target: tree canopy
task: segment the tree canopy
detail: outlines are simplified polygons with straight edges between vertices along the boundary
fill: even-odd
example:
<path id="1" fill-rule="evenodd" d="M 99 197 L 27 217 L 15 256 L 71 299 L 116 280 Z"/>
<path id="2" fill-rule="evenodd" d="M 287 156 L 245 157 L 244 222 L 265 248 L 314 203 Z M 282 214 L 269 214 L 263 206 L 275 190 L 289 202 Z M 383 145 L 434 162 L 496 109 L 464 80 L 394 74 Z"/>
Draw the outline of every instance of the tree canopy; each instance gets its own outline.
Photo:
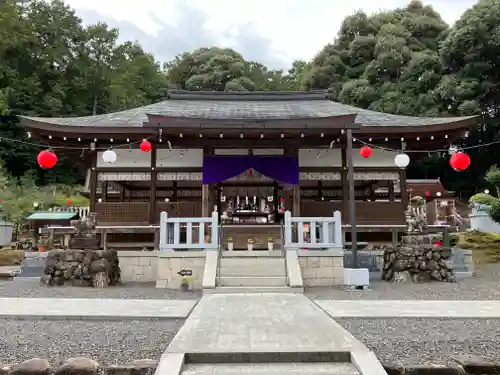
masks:
<path id="1" fill-rule="evenodd" d="M 498 136 L 500 65 L 500 0 L 482 0 L 466 11 L 454 26 L 450 27 L 431 6 L 424 6 L 421 1 L 413 0 L 406 7 L 372 14 L 359 11 L 345 18 L 337 35 L 310 61 L 295 61 L 288 71 L 271 69 L 256 61 L 248 61 L 238 52 L 228 48 L 209 46 L 180 54 L 171 61 L 160 64 L 136 42 L 118 42 L 118 31 L 104 24 L 84 25 L 72 9 L 59 0 L 3 0 L 0 7 L 0 136 L 21 140 L 27 140 L 17 123 L 16 115 L 57 116 L 83 116 L 133 108 L 162 100 L 169 88 L 192 90 L 251 91 L 329 89 L 336 101 L 381 112 L 418 116 L 481 115 L 482 121 L 466 142 L 472 144 L 493 142 Z M 433 178 L 440 176 L 449 189 L 471 194 L 487 186 L 483 177 L 490 166 L 500 158 L 499 147 L 470 151 L 475 167 L 461 174 L 452 172 L 445 159 L 436 155 L 424 158 L 410 168 L 409 178 Z M 41 148 L 31 145 L 3 142 L 0 148 L 0 158 L 9 174 L 19 177 L 31 171 L 39 184 L 75 184 L 84 178 L 82 167 L 63 158 L 56 168 L 47 172 L 36 167 L 35 154 Z"/>

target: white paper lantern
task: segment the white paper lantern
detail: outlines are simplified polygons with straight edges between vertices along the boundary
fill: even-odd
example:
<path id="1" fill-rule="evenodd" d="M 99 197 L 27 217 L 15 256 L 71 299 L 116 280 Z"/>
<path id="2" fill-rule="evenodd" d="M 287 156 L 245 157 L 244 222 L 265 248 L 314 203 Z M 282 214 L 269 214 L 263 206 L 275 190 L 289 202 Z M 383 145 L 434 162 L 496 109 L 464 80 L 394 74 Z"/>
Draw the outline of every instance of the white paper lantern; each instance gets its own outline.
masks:
<path id="1" fill-rule="evenodd" d="M 394 160 L 396 166 L 400 168 L 405 168 L 409 165 L 410 161 L 409 155 L 402 153 L 397 155 L 396 156 Z"/>
<path id="2" fill-rule="evenodd" d="M 102 160 L 107 164 L 113 164 L 116 162 L 117 158 L 117 154 L 112 150 L 106 150 L 102 155 Z"/>

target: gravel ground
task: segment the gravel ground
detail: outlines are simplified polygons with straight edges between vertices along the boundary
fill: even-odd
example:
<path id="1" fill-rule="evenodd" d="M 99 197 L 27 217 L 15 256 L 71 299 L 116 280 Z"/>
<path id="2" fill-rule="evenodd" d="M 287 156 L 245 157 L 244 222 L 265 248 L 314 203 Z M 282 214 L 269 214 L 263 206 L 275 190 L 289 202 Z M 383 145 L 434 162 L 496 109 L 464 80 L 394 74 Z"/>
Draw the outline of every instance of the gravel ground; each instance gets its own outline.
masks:
<path id="1" fill-rule="evenodd" d="M 364 342 L 377 356 L 383 364 L 419 364 L 428 363 L 445 364 L 452 363 L 449 356 L 469 354 L 496 358 L 500 358 L 500 320 L 476 320 L 420 319 L 337 319 L 335 320 L 357 338 Z"/>
<path id="2" fill-rule="evenodd" d="M 77 287 L 69 286 L 64 286 L 50 287 L 41 285 L 38 278 L 18 278 L 11 281 L 0 281 L 0 297 L 40 298 L 102 298 L 125 299 L 199 299 L 201 296 L 201 292 L 184 292 L 160 288 L 156 288 L 154 284 L 128 284 L 110 287 L 102 289 L 81 286 Z"/>
<path id="3" fill-rule="evenodd" d="M 477 272 L 477 276 L 459 280 L 455 283 L 426 283 L 414 284 L 410 283 L 400 284 L 393 284 L 381 281 L 372 281 L 371 290 L 365 291 L 347 291 L 342 288 L 310 288 L 306 291 L 306 295 L 313 299 L 324 300 L 328 299 L 339 300 L 452 300 L 500 300 L 500 265 L 495 265 L 483 268 Z"/>
<path id="4" fill-rule="evenodd" d="M 68 358 L 79 356 L 90 357 L 97 360 L 104 365 L 126 363 L 134 359 L 158 359 L 183 324 L 183 320 L 126 320 L 119 322 L 114 321 L 48 320 L 19 320 L 6 318 L 0 320 L 0 364 L 17 363 L 24 360 L 36 357 L 45 358 L 55 365 Z"/>

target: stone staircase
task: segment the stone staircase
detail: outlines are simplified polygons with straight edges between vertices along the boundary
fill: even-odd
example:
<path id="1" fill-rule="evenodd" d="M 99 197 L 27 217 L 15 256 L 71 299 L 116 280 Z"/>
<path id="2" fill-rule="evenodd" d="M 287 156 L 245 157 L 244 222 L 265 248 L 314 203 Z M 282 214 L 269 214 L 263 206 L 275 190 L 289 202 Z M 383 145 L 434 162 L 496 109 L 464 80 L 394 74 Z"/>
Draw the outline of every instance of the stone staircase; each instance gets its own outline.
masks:
<path id="1" fill-rule="evenodd" d="M 213 293 L 278 293 L 303 292 L 302 288 L 292 288 L 288 287 L 285 259 L 281 256 L 281 252 L 269 252 L 264 255 L 257 252 L 226 252 L 222 252 L 217 273 L 217 285 Z"/>

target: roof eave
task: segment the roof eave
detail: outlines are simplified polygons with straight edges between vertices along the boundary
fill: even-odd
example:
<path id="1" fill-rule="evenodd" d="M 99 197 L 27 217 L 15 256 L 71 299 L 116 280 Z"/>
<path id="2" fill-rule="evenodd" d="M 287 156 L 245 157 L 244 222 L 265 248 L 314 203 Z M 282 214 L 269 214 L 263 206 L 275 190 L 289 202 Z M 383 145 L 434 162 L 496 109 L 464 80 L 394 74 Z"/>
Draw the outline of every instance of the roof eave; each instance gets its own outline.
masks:
<path id="1" fill-rule="evenodd" d="M 357 133 L 362 134 L 385 133 L 424 133 L 433 132 L 456 131 L 470 129 L 476 125 L 479 117 L 478 115 L 473 117 L 465 118 L 461 120 L 455 120 L 453 121 L 435 124 L 415 125 L 388 125 L 390 126 L 382 125 L 374 125 L 372 124 L 368 125 L 362 124 Z"/>

